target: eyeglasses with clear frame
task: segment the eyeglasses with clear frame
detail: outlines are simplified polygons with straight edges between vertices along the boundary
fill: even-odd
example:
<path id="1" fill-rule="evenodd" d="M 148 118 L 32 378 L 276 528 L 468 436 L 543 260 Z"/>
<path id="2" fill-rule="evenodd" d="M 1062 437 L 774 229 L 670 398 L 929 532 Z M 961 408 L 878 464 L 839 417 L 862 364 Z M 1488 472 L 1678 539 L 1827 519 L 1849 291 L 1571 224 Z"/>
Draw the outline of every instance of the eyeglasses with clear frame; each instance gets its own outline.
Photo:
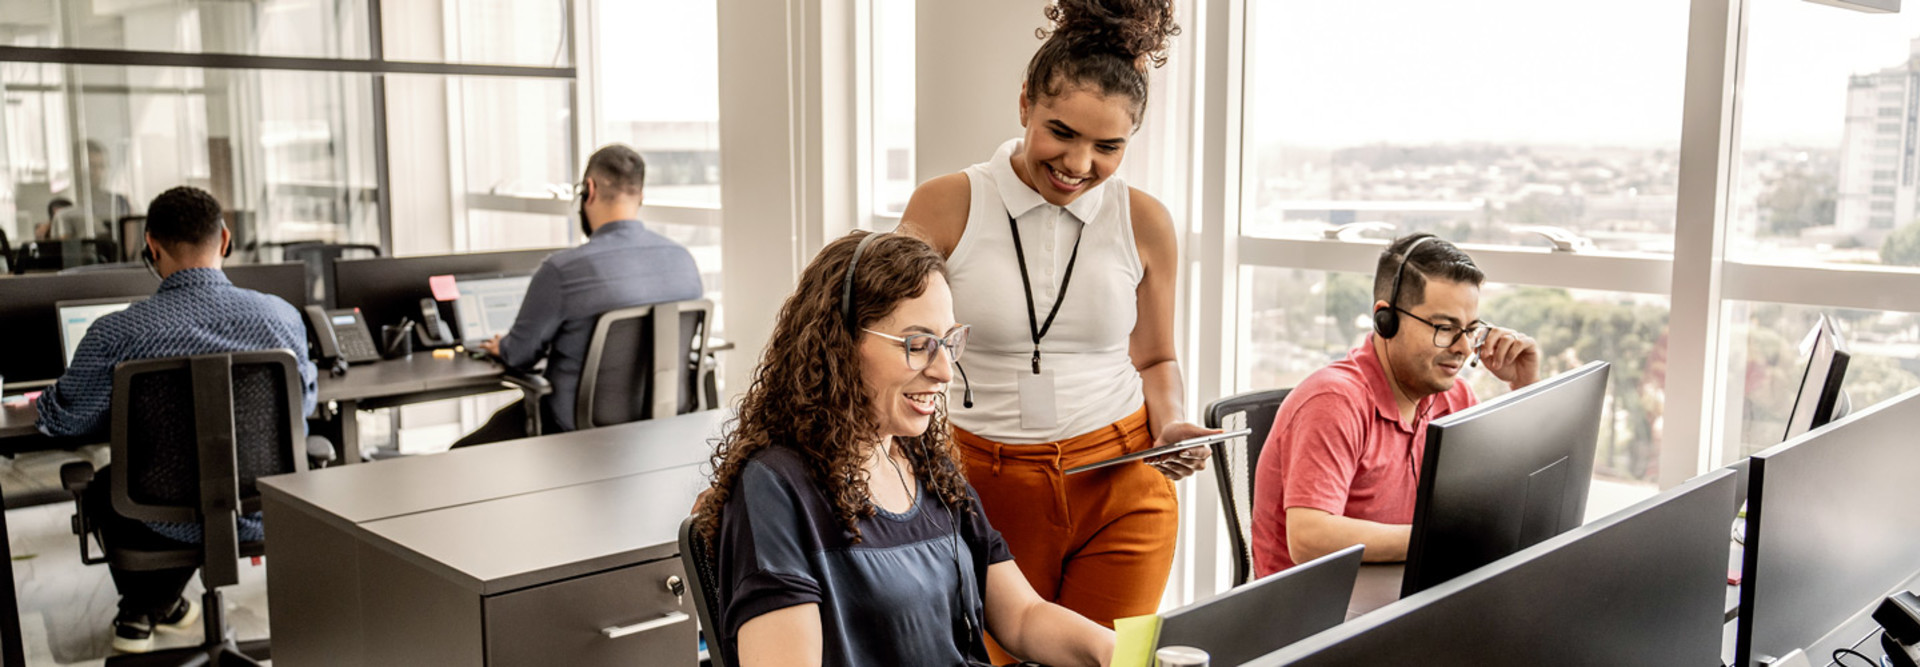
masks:
<path id="1" fill-rule="evenodd" d="M 1402 308 L 1394 307 L 1395 311 L 1432 328 L 1434 332 L 1433 343 L 1438 348 L 1450 348 L 1464 336 L 1468 338 L 1469 347 L 1477 350 L 1485 341 L 1492 328 L 1489 324 L 1479 321 L 1469 324 L 1465 329 L 1451 324 L 1436 323 L 1420 317 Z"/>
<path id="2" fill-rule="evenodd" d="M 867 333 L 900 343 L 909 370 L 920 371 L 930 365 L 937 351 L 942 348 L 946 349 L 950 361 L 958 361 L 962 355 L 970 329 L 970 325 L 958 325 L 948 331 L 944 337 L 925 333 L 916 333 L 902 337 L 888 334 L 870 329 L 862 329 Z"/>

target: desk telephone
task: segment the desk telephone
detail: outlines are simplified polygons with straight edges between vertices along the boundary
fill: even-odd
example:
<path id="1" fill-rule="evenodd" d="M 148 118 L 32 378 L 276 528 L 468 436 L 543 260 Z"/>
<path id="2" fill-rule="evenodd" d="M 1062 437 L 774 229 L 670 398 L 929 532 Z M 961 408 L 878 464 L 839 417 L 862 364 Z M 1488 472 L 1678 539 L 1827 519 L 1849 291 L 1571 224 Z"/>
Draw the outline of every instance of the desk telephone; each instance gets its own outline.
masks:
<path id="1" fill-rule="evenodd" d="M 325 310 L 319 306 L 305 306 L 305 313 L 312 336 L 314 356 L 322 360 L 339 360 L 348 363 L 367 363 L 382 359 L 365 319 L 357 308 Z"/>

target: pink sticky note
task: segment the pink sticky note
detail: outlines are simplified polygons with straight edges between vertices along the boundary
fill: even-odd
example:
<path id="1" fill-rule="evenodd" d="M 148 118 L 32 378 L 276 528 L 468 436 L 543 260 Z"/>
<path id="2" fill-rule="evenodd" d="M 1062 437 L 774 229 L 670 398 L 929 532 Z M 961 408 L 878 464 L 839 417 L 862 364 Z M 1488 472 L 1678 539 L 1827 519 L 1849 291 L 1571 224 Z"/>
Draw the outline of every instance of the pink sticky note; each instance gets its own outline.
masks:
<path id="1" fill-rule="evenodd" d="M 455 278 L 451 275 L 436 275 L 429 278 L 430 286 L 434 297 L 437 301 L 448 302 L 459 300 L 460 294 Z"/>

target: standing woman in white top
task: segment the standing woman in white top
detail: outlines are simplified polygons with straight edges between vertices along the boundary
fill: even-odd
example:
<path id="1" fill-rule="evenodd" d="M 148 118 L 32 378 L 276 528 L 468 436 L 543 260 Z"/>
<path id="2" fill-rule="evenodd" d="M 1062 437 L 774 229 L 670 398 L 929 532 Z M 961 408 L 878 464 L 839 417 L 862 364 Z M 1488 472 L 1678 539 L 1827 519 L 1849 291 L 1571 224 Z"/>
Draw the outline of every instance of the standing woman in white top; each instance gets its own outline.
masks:
<path id="1" fill-rule="evenodd" d="M 926 182 L 915 191 L 903 215 L 900 230 L 922 238 L 947 257 L 957 320 L 973 324 L 966 364 L 973 395 L 949 413 L 972 482 L 993 525 L 1001 530 L 1022 570 L 1040 595 L 1100 623 L 1156 611 L 1169 574 L 1178 523 L 1173 481 L 1204 468 L 1205 448 L 1145 465 L 1129 464 L 1068 476 L 1066 468 L 1213 432 L 1186 421 L 1181 370 L 1175 355 L 1174 315 L 1178 259 L 1174 224 L 1162 203 L 1113 176 L 1147 108 L 1147 67 L 1164 64 L 1168 38 L 1178 33 L 1168 0 L 1058 0 L 1045 11 L 1054 28 L 1031 61 L 1018 101 L 1023 136 L 1004 143 L 988 161 Z"/>

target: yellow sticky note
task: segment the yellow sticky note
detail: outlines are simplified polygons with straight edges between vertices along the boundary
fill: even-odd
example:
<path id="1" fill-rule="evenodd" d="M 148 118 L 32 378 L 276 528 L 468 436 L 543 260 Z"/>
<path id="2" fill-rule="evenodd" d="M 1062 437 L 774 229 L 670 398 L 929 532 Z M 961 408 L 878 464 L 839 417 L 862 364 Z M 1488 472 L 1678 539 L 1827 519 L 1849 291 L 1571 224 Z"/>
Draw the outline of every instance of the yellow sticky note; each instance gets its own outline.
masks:
<path id="1" fill-rule="evenodd" d="M 1114 654 L 1110 663 L 1111 667 L 1153 667 L 1153 655 L 1161 620 L 1159 616 L 1151 614 L 1119 619 L 1115 620 L 1115 631 L 1116 637 Z"/>

